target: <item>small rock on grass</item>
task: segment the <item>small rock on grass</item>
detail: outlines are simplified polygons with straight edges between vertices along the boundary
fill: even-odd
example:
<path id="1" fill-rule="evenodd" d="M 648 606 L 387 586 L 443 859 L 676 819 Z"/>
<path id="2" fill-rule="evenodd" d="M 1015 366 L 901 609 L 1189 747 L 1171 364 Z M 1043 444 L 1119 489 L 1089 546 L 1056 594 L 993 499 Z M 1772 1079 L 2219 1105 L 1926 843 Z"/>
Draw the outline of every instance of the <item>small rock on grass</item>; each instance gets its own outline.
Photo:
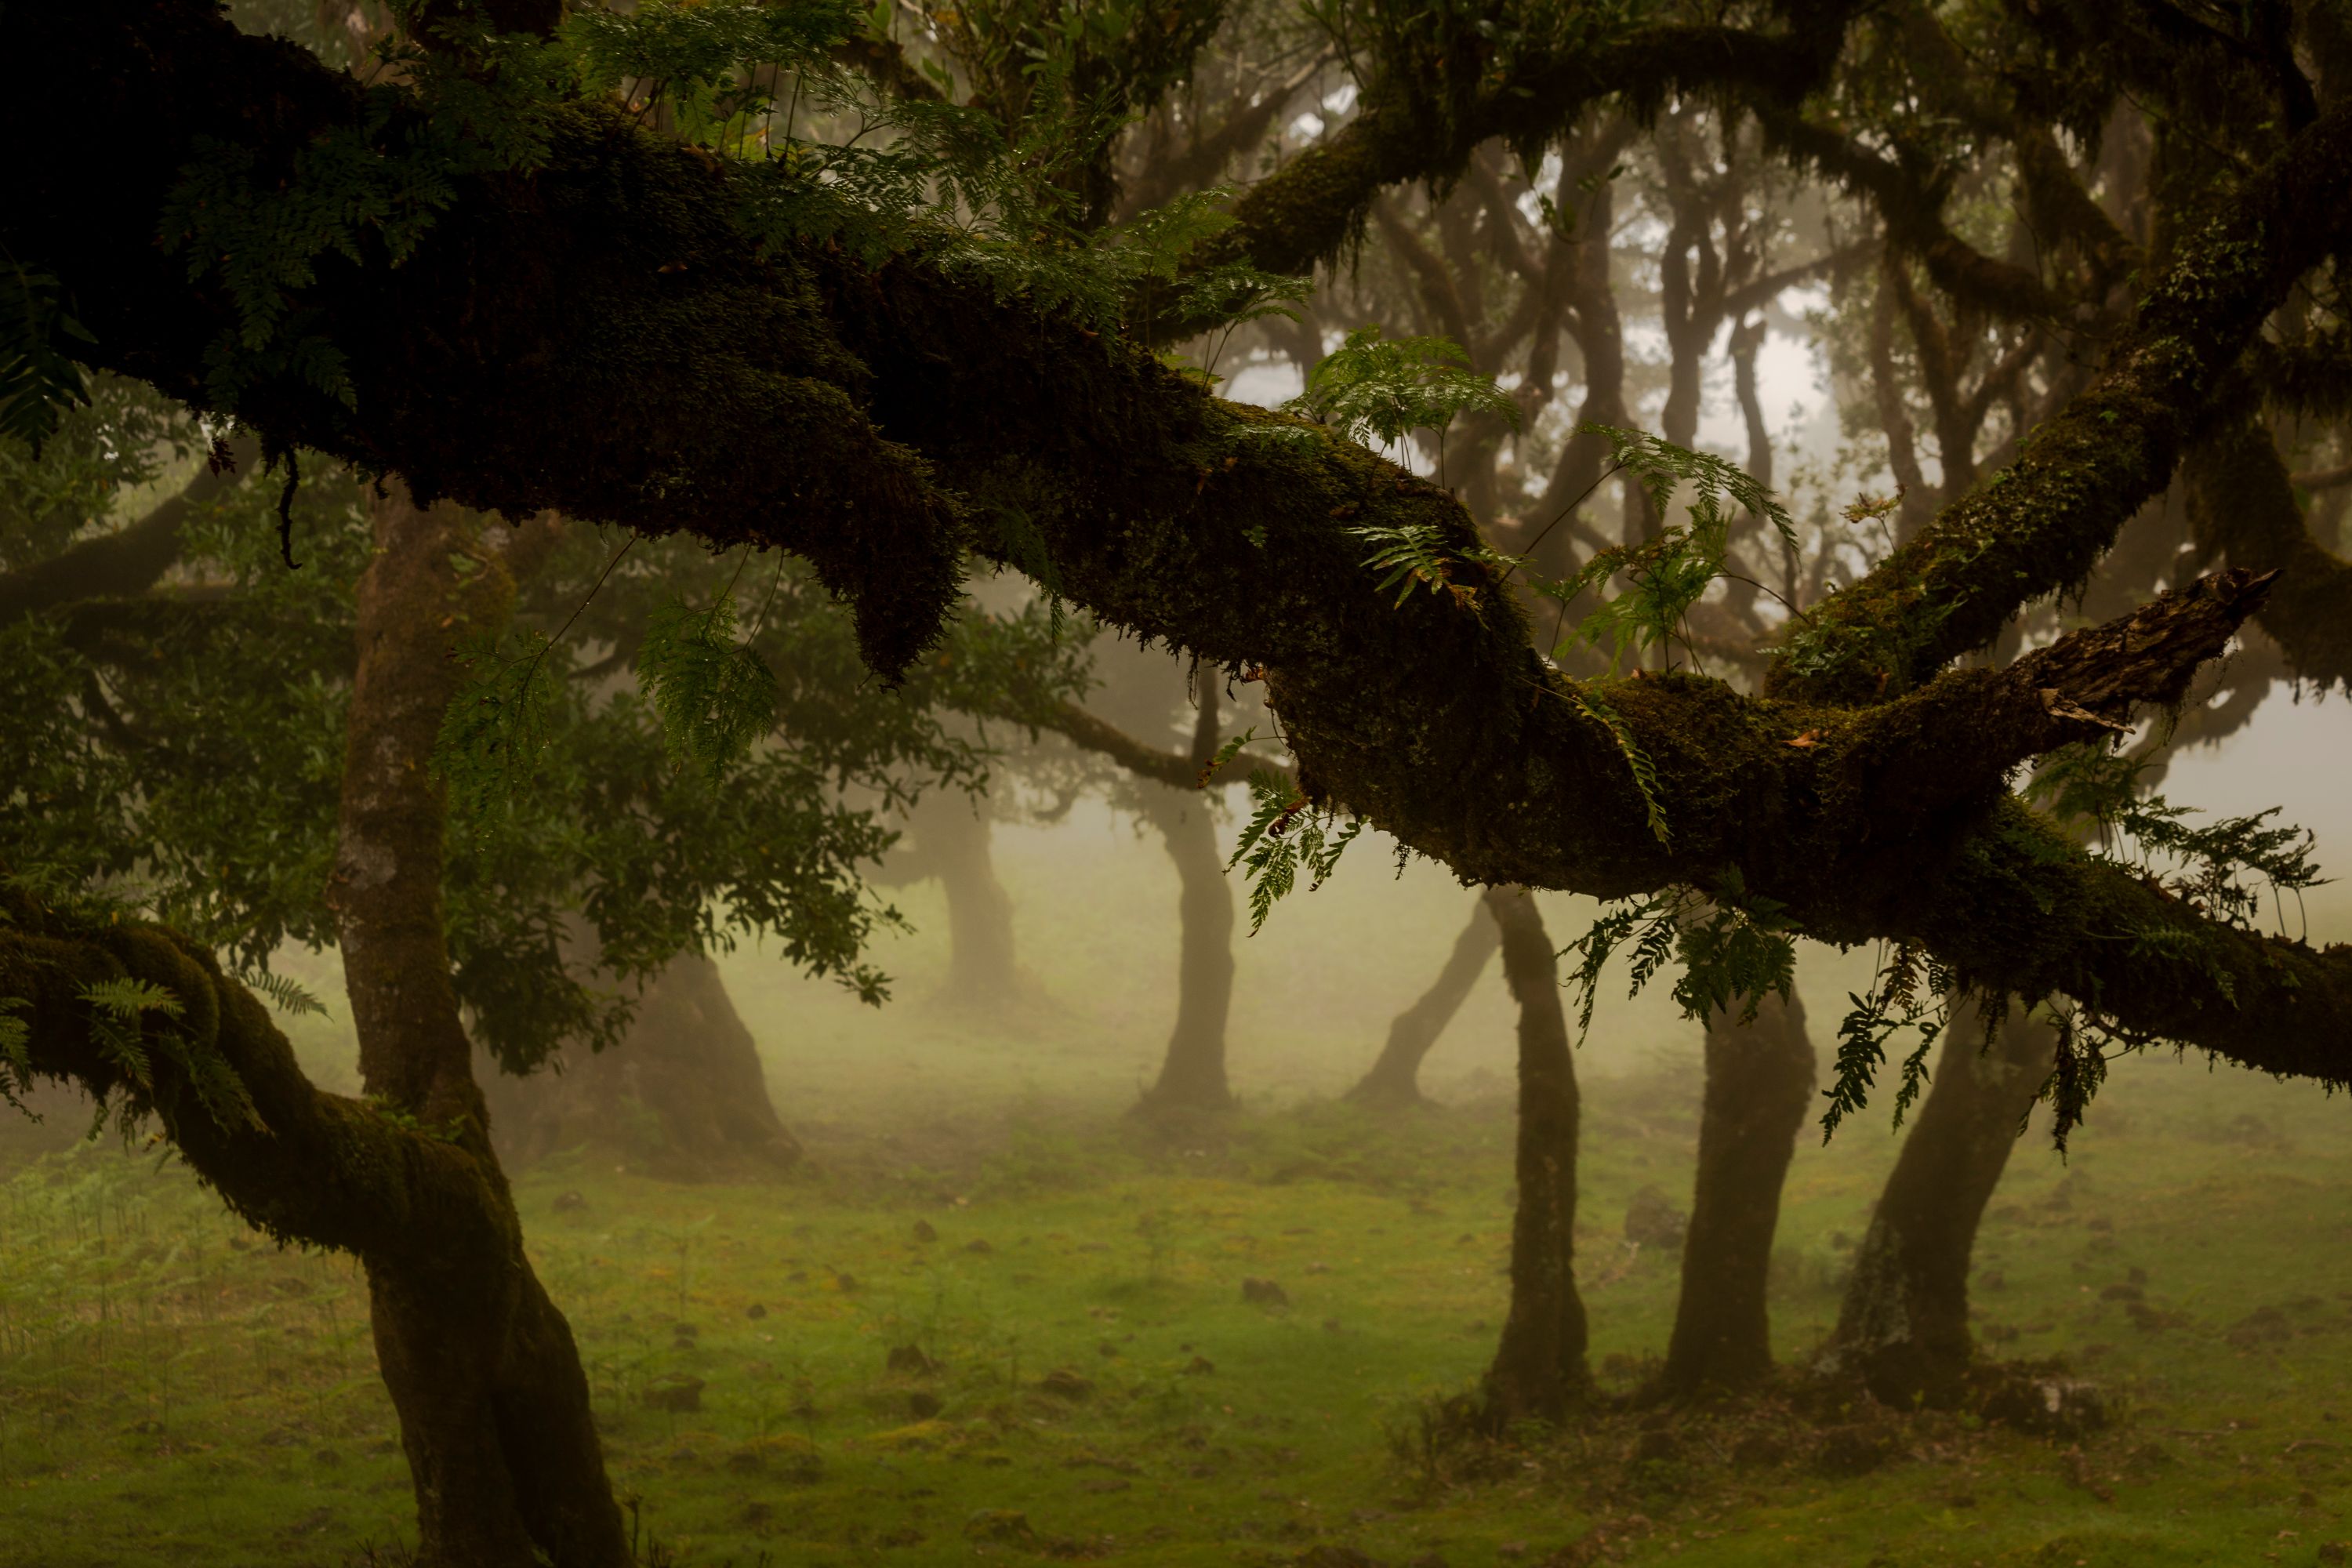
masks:
<path id="1" fill-rule="evenodd" d="M 925 1375 L 936 1373 L 940 1369 L 940 1364 L 919 1346 L 911 1343 L 888 1349 L 885 1366 L 887 1372 Z"/>
<path id="2" fill-rule="evenodd" d="M 1307 1548 L 1293 1560 L 1297 1568 L 1383 1568 L 1380 1562 L 1350 1547 L 1323 1543 Z"/>
<path id="3" fill-rule="evenodd" d="M 2106 1404 L 2097 1384 L 2067 1377 L 2018 1377 L 2004 1382 L 1986 1397 L 1979 1409 L 1985 1421 L 2038 1436 L 2053 1437 L 2074 1437 L 2104 1427 L 2107 1422 Z"/>
<path id="4" fill-rule="evenodd" d="M 1095 1393 L 1096 1384 L 1072 1369 L 1057 1368 L 1046 1374 L 1038 1384 L 1040 1391 L 1051 1395 L 1074 1402 L 1087 1399 Z"/>
<path id="5" fill-rule="evenodd" d="M 1020 1544 L 1027 1544 L 1035 1539 L 1035 1533 L 1024 1513 L 1017 1510 L 982 1509 L 972 1513 L 966 1521 L 964 1534 L 970 1540 Z"/>
<path id="6" fill-rule="evenodd" d="M 706 1384 L 702 1379 L 688 1374 L 674 1373 L 656 1379 L 645 1389 L 642 1398 L 644 1404 L 652 1408 L 682 1413 L 700 1411 L 701 1395 Z"/>
<path id="7" fill-rule="evenodd" d="M 1242 1282 L 1242 1298 L 1247 1303 L 1270 1308 L 1287 1308 L 1290 1303 L 1286 1290 L 1277 1283 L 1270 1279 L 1256 1278 L 1245 1278 Z"/>

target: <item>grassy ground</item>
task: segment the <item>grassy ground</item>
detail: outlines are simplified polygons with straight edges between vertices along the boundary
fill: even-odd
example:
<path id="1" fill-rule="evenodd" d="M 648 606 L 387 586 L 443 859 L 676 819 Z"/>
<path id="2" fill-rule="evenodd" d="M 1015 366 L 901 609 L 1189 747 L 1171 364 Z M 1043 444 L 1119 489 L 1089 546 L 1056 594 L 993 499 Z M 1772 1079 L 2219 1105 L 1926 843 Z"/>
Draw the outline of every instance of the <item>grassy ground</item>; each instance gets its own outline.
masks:
<path id="1" fill-rule="evenodd" d="M 2307 1563 L 2352 1528 L 2352 1166 L 2334 1104 L 2312 1090 L 2159 1060 L 2121 1066 L 2064 1167 L 2030 1138 L 1996 1199 L 1979 1260 L 1979 1316 L 2003 1354 L 2065 1358 L 2119 1407 L 2116 1426 L 2074 1447 L 1927 1419 L 1882 1432 L 1892 1457 L 1865 1474 L 1832 1475 L 1807 1457 L 1806 1422 L 1776 1408 L 1651 1433 L 1628 1415 L 1550 1444 L 1433 1467 L 1413 1442 L 1423 1411 L 1475 1379 L 1501 1321 L 1508 1208 L 1508 1012 L 1491 976 L 1431 1067 L 1446 1110 L 1379 1123 L 1328 1104 L 1434 963 L 1469 899 L 1436 879 L 1355 867 L 1245 950 L 1234 1038 L 1246 1113 L 1222 1128 L 1145 1140 L 1119 1119 L 1165 1030 L 1171 883 L 1152 844 L 1098 823 L 1099 841 L 1008 834 L 1004 861 L 1045 1000 L 1020 1017 L 971 1018 L 926 1001 L 943 960 L 929 938 L 893 952 L 905 1004 L 877 1017 L 741 956 L 729 975 L 768 1053 L 777 1099 L 812 1144 L 812 1170 L 781 1184 L 691 1188 L 646 1180 L 616 1153 L 572 1151 L 518 1181 L 537 1265 L 578 1331 L 614 1471 L 646 1540 L 688 1564 L 908 1563 L 1086 1557 L 1150 1565 L 1290 1563 L 1320 1544 L 1459 1568 L 1595 1561 L 1865 1564 Z M 12 1160 L 0 1184 L 0 1564 L 348 1564 L 408 1530 L 407 1479 L 367 1342 L 364 1288 L 348 1259 L 274 1250 L 226 1215 L 176 1167 L 104 1144 Z M 1582 1277 L 1604 1380 L 1628 1389 L 1666 1337 L 1674 1259 L 1625 1243 L 1622 1218 L 1644 1186 L 1685 1201 L 1694 1136 L 1696 1040 L 1647 1005 L 1606 1012 L 1589 1047 Z M 1843 1259 L 1895 1146 L 1877 1117 L 1797 1160 L 1776 1262 L 1777 1338 L 1797 1358 L 1828 1324 Z M 1136 889 L 1133 921 L 1056 907 L 1067 856 Z M 1847 974 L 1824 959 L 1807 965 L 1818 1021 Z M 342 1071 L 331 1030 L 303 1039 L 324 1077 Z M 1287 1307 L 1244 1303 L 1244 1279 L 1277 1282 Z M 1787 1426 L 1786 1458 L 1743 1440 Z M 1580 926 L 1565 902 L 1551 910 L 1561 941 Z M 916 889 L 907 908 L 934 930 L 937 911 Z M 2138 1279 L 2138 1302 L 2102 1294 Z"/>

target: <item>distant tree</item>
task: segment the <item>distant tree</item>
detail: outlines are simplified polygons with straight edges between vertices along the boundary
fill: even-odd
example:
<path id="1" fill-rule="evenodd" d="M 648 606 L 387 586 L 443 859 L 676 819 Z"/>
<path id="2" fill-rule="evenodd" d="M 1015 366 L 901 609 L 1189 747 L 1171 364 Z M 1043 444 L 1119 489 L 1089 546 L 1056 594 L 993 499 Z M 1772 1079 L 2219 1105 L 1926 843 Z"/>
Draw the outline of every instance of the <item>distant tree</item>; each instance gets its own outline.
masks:
<path id="1" fill-rule="evenodd" d="M 860 655 L 886 682 L 908 677 L 947 630 L 972 554 L 1027 572 L 1052 600 L 1260 679 L 1297 768 L 1243 828 L 1259 888 L 1311 879 L 1359 821 L 1480 885 L 1558 889 L 1695 912 L 1651 933 L 1696 1013 L 1757 991 L 1766 952 L 1695 939 L 1716 911 L 1777 939 L 1886 943 L 1886 968 L 1842 1037 L 1832 1104 L 1850 1112 L 1874 1086 L 1902 985 L 2059 1002 L 2053 1120 L 2077 1119 L 2108 1055 L 2166 1040 L 2279 1075 L 2346 1082 L 2352 955 L 2263 931 L 2232 889 L 2312 873 L 2275 839 L 2200 837 L 2180 877 L 2072 835 L 2010 791 L 2017 769 L 2174 705 L 2249 620 L 2270 630 L 2309 679 L 2332 679 L 2343 567 L 2296 504 L 2270 420 L 2340 417 L 2343 358 L 2335 260 L 2352 234 L 2347 30 L 2334 7 L 1887 6 L 1814 0 L 1699 7 L 1318 8 L 1356 89 L 1348 119 L 1226 205 L 1195 197 L 1117 225 L 1117 124 L 1157 109 L 1223 20 L 1214 6 L 1016 13 L 948 63 L 839 11 L 698 6 L 728 29 L 677 52 L 658 5 L 565 16 L 554 0 L 422 0 L 399 11 L 420 47 L 364 84 L 292 46 L 241 35 L 201 0 L 100 0 L 0 13 L 10 58 L 41 61 L 0 105 L 25 166 L 0 219 L 7 332 L 0 422 L 37 435 L 93 366 L 141 380 L 253 435 L 268 456 L 397 477 L 413 500 L 355 613 L 414 656 L 383 667 L 440 691 L 453 609 L 522 576 L 438 503 L 787 550 L 849 604 Z M 2025 408 L 2012 458 L 1884 550 L 1855 542 L 1843 580 L 1786 624 L 1752 693 L 1676 663 L 1718 553 L 1666 485 L 1643 488 L 1641 531 L 1562 572 L 1486 538 L 1455 494 L 1318 420 L 1228 405 L 1158 348 L 1244 321 L 1364 234 L 1391 189 L 1460 177 L 1490 142 L 1531 158 L 1619 110 L 1639 127 L 1669 101 L 1705 99 L 1759 128 L 1764 148 L 1874 212 L 1898 260 L 1988 321 L 2045 324 L 2072 357 Z M 0 947 L 9 1079 L 63 1075 L 157 1112 L 199 1172 L 285 1236 L 383 1253 L 394 1276 L 456 1267 L 470 1294 L 383 1304 L 388 1372 L 443 1396 L 407 1420 L 433 1561 L 610 1563 L 619 1552 L 568 1345 L 527 1274 L 463 1060 L 454 984 L 383 1058 L 383 1110 L 310 1092 L 247 993 L 207 966 L 213 942 L 18 892 Z M 2168 574 L 2165 595 L 1990 667 L 1959 668 L 2036 603 L 2083 583 L 2183 464 L 2217 463 L 2262 503 L 2199 525 L 2230 570 Z M 465 965 L 428 907 L 444 894 L 425 784 L 344 768 L 341 935 L 378 919 L 400 963 Z M 1595 596 L 1636 657 L 1591 679 L 1544 660 L 1511 594 L 1521 574 Z M 2146 240 L 2118 244 L 2075 163 L 2129 110 L 2153 128 Z M 2024 259 L 1981 247 L 1954 172 L 2003 163 L 2049 243 Z M 386 691 L 352 702 L 353 746 L 383 742 L 430 778 L 422 712 Z M 1487 381 L 1472 417 L 1415 416 L 1380 440 L 1434 451 L 1505 407 Z M 398 1194 L 447 1217 L 430 1238 L 403 1232 Z M 366 855 L 395 839 L 415 853 L 379 884 Z M 934 33 L 1000 19 L 975 10 L 929 18 Z M 1526 1109 L 1559 1127 L 1555 1089 Z"/>

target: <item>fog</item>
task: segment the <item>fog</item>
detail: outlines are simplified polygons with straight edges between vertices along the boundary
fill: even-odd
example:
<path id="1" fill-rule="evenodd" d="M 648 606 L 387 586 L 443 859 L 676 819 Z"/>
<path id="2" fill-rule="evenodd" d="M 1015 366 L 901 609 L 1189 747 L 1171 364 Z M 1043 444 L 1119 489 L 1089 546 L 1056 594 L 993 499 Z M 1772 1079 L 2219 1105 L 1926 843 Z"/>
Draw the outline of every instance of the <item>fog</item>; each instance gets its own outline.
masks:
<path id="1" fill-rule="evenodd" d="M 1594 1568 L 1602 1563 L 1957 1568 L 2352 1563 L 2352 1158 L 2337 1090 L 2352 1084 L 2352 371 L 2343 270 L 2352 252 L 2352 31 L 2336 7 L 1152 0 L 229 0 L 0 7 L 16 172 L 0 212 L 0 1568 L 797 1568 L 1078 1561 L 1167 1568 Z"/>

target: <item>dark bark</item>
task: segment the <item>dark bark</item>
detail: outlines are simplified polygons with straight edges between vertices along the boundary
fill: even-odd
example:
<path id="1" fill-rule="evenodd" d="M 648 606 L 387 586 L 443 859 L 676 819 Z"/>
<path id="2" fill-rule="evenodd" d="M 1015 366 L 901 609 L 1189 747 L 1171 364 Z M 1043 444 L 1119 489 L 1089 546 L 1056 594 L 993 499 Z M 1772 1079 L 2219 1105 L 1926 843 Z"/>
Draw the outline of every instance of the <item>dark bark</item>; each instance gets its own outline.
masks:
<path id="1" fill-rule="evenodd" d="M 1746 1026 L 1720 1009 L 1708 1017 L 1705 1043 L 1705 1086 L 1694 1200 L 1684 1247 L 1679 1303 L 1659 1387 L 1670 1395 L 1685 1396 L 1706 1389 L 1740 1390 L 1760 1384 L 1773 1371 L 1766 1289 L 1783 1184 L 1800 1129 L 1813 1100 L 1817 1062 L 1800 1001 L 1769 994 L 1759 1001 L 1756 1019 Z"/>
<path id="2" fill-rule="evenodd" d="M 923 874 L 938 879 L 947 903 L 950 952 L 948 973 L 938 994 L 940 1001 L 979 1009 L 997 1008 L 1034 996 L 1037 988 L 1018 964 L 1013 903 L 996 873 L 992 856 L 992 817 L 986 801 L 950 791 L 934 791 L 919 805 L 916 817 L 917 847 Z"/>
<path id="3" fill-rule="evenodd" d="M 1613 290 L 1614 185 L 1604 176 L 1633 135 L 1630 121 L 1613 120 L 1564 156 L 1561 190 L 1570 191 L 1571 173 L 1591 182 L 1589 193 L 1580 192 L 1574 238 L 1554 263 L 1567 273 L 1561 283 L 1570 332 L 1579 347 L 1585 389 L 1575 421 L 1622 427 L 1633 423 L 1623 396 L 1626 363 L 1622 318 Z M 1545 574 L 1557 578 L 1571 574 L 1581 560 L 1577 532 L 1563 515 L 1571 506 L 1583 506 L 1603 474 L 1609 449 L 1603 437 L 1576 434 L 1564 443 L 1554 472 L 1533 512 L 1537 530 L 1549 530 L 1532 542 L 1532 558 Z M 1601 540 L 1597 530 L 1586 529 L 1587 543 Z M 1628 491 L 1628 511 L 1637 504 Z"/>
<path id="4" fill-rule="evenodd" d="M 1349 1100 L 1379 1107 L 1419 1105 L 1425 1102 L 1417 1080 L 1421 1065 L 1456 1013 L 1501 943 L 1501 931 L 1482 898 L 1457 937 L 1439 974 L 1422 996 L 1392 1020 L 1384 1048 L 1371 1068 L 1348 1093 Z"/>
<path id="5" fill-rule="evenodd" d="M 580 104 L 547 118 L 547 158 L 529 178 L 467 178 L 403 266 L 325 264 L 294 303 L 346 356 L 354 405 L 289 374 L 263 375 L 239 401 L 256 427 L 517 516 L 554 506 L 573 516 L 796 550 L 854 603 L 866 655 L 885 672 L 905 668 L 954 601 L 963 545 L 1014 554 L 988 520 L 1023 512 L 1070 600 L 1231 668 L 1261 667 L 1310 796 L 1349 808 L 1477 883 L 1528 883 L 1610 897 L 1739 874 L 1822 941 L 1916 940 L 1980 982 L 2019 994 L 2096 996 L 2118 1021 L 2272 1070 L 2343 1081 L 2352 1064 L 2352 957 L 2233 931 L 2067 846 L 2001 795 L 2017 747 L 2053 733 L 2042 720 L 1962 751 L 1905 697 L 2034 596 L 2084 577 L 2143 498 L 2160 489 L 2210 393 L 2296 281 L 2352 231 L 2352 105 L 2336 105 L 2208 209 L 2131 324 L 2114 334 L 2100 378 L 2036 431 L 2000 483 L 1981 485 L 1861 582 L 1819 605 L 1782 653 L 1778 701 L 1748 700 L 1695 678 L 1614 681 L 1601 692 L 1654 767 L 1672 844 L 1658 840 L 1615 738 L 1565 697 L 1499 595 L 1381 596 L 1347 528 L 1421 526 L 1466 550 L 1473 527 L 1449 497 L 1330 436 L 1265 440 L 1280 416 L 1217 403 L 1132 344 L 1035 311 L 910 253 L 875 269 L 818 243 L 749 247 L 737 219 L 761 174 L 656 143 L 604 108 Z M 46 148 L 0 216 L 0 240 L 72 289 L 104 364 L 202 401 L 209 350 L 237 324 L 226 296 L 152 243 L 180 171 L 210 136 L 278 171 L 321 132 L 359 123 L 355 88 L 285 45 L 241 36 L 192 0 L 110 0 L 0 12 L 0 45 L 54 64 L 0 103 L 0 128 Z M 1725 57 L 1712 46 L 1677 58 L 1746 83 L 1771 51 Z M 615 337 L 670 344 L 657 363 L 610 354 Z M 58 142 L 47 130 L 70 119 L 89 133 Z"/>
<path id="6" fill-rule="evenodd" d="M 441 721 L 464 671 L 451 655 L 452 624 L 496 625 L 510 609 L 516 554 L 543 546 L 545 529 L 469 525 L 451 509 L 421 509 L 395 484 L 374 506 L 377 557 L 361 578 L 357 598 L 358 672 L 350 705 L 338 851 L 328 898 L 336 913 L 363 1080 L 373 1100 L 446 1136 L 475 1165 L 493 1247 L 395 1257 L 364 1253 L 378 1363 L 399 1418 L 418 1504 L 419 1561 L 435 1568 L 524 1568 L 543 1556 L 562 1568 L 618 1568 L 629 1559 L 570 1329 L 532 1273 L 505 1179 L 488 1141 L 486 1102 L 473 1077 L 442 921 L 445 807 L 431 761 Z M 441 1217 L 421 1204 L 413 1222 L 429 1234 Z"/>
<path id="7" fill-rule="evenodd" d="M 1973 1008 L 1957 1011 L 1938 1055 L 1933 1079 L 1886 1184 L 1860 1248 L 1824 1362 L 1824 1369 L 1860 1376 L 1876 1399 L 1898 1406 L 1951 1404 L 1962 1392 L 1974 1351 L 1968 1325 L 1968 1275 L 1979 1223 L 2019 1138 L 2022 1121 L 2049 1075 L 2055 1047 L 2054 1030 L 2021 1012 L 2011 1012 L 1988 1049 L 1981 1020 Z"/>
<path id="8" fill-rule="evenodd" d="M 1454 61 L 1475 89 L 1444 109 L 1435 101 L 1426 43 L 1413 36 L 1411 58 L 1381 74 L 1347 127 L 1256 184 L 1234 205 L 1239 223 L 1196 253 L 1203 264 L 1246 258 L 1267 269 L 1302 272 L 1339 254 L 1360 232 L 1373 202 L 1388 185 L 1459 174 L 1479 145 L 1497 137 L 1516 147 L 1533 147 L 1559 137 L 1597 101 L 1622 95 L 1642 107 L 1717 89 L 1782 105 L 1788 113 L 1830 72 L 1856 5 L 1837 0 L 1788 5 L 1786 30 L 1769 33 L 1711 26 L 1670 24 L 1629 29 L 1599 47 L 1525 47 L 1506 71 L 1485 58 Z M 1464 36 L 1448 46 L 1478 47 Z"/>
<path id="9" fill-rule="evenodd" d="M 2279 580 L 2256 615 L 2258 624 L 2276 640 L 2294 673 L 2324 688 L 2352 680 L 2352 565 L 2311 537 L 2288 470 L 2271 432 L 2259 419 L 2232 422 L 2200 446 L 2184 464 L 2193 538 L 2205 556 L 2224 556 L 2232 565 L 2279 573 Z"/>
<path id="10" fill-rule="evenodd" d="M 1481 1425 L 1497 1432 L 1524 1420 L 1559 1422 L 1590 1393 L 1586 1316 L 1573 1273 L 1580 1100 L 1552 946 L 1531 893 L 1508 886 L 1486 890 L 1486 904 L 1499 929 L 1505 976 L 1518 1005 L 1519 1108 L 1516 1160 L 1517 1202 L 1510 1263 L 1511 1301 L 1498 1350 L 1483 1381 Z"/>
<path id="11" fill-rule="evenodd" d="M 627 1076 L 638 1100 L 653 1110 L 662 1125 L 666 1152 L 684 1173 L 721 1173 L 732 1168 L 786 1170 L 801 1158 L 801 1147 L 778 1117 L 769 1094 L 756 1040 L 734 1005 L 715 962 L 699 954 L 683 954 L 666 966 L 646 991 L 615 1062 Z"/>
<path id="12" fill-rule="evenodd" d="M 1157 797 L 1150 809 L 1181 879 L 1178 1015 L 1158 1079 L 1136 1109 L 1151 1115 L 1174 1110 L 1222 1110 L 1234 1104 L 1226 1073 L 1226 1030 L 1234 977 L 1233 897 L 1207 795 L 1196 790 Z M 1190 763 L 1196 775 L 1213 762 L 1219 745 L 1218 671 L 1202 666 L 1192 679 L 1198 710 Z"/>
<path id="13" fill-rule="evenodd" d="M 736 1010 L 715 963 L 698 953 L 675 958 L 643 986 L 630 1026 L 617 1045 L 603 1052 L 566 1051 L 561 1068 L 521 1079 L 499 1077 L 487 1083 L 501 1155 L 511 1163 L 527 1163 L 569 1143 L 593 1137 L 629 1146 L 659 1173 L 688 1181 L 783 1171 L 798 1162 L 802 1150 L 773 1108 L 754 1037 Z M 651 1111 L 659 1125 L 659 1141 L 650 1149 L 633 1146 L 631 1105 Z"/>

